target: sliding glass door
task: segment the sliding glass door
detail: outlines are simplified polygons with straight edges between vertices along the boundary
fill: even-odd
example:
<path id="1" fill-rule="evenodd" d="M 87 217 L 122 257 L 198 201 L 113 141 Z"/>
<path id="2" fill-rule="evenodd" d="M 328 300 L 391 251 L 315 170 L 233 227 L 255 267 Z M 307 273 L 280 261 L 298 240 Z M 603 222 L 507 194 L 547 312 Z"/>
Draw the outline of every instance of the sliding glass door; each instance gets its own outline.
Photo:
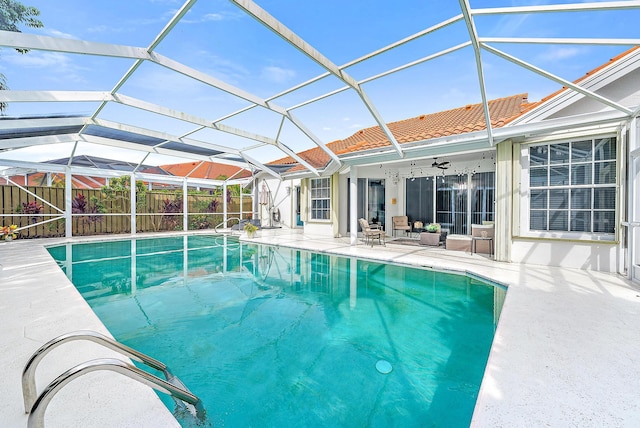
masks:
<path id="1" fill-rule="evenodd" d="M 481 224 L 486 221 L 494 221 L 495 203 L 495 172 L 475 173 L 471 178 L 471 224 Z"/>
<path id="2" fill-rule="evenodd" d="M 443 229 L 448 229 L 450 234 L 467 234 L 468 227 L 467 220 L 468 179 L 467 175 L 450 175 L 436 178 L 436 222 L 440 224 Z"/>
<path id="3" fill-rule="evenodd" d="M 357 188 L 357 218 L 366 218 L 369 223 L 379 223 L 384 226 L 386 222 L 385 205 L 385 179 L 371 179 L 359 178 Z M 351 197 L 350 190 L 351 190 L 349 178 L 347 187 L 348 191 L 348 202 Z M 347 218 L 350 218 L 350 204 L 347 204 Z M 347 231 L 350 231 L 350 222 L 347 222 Z"/>
<path id="4" fill-rule="evenodd" d="M 481 172 L 483 173 L 412 178 L 406 180 L 406 213 L 411 222 L 420 221 L 426 224 L 435 222 L 440 223 L 442 228 L 448 229 L 450 234 L 470 234 L 470 224 L 480 224 L 484 221 L 494 221 L 495 172 Z"/>

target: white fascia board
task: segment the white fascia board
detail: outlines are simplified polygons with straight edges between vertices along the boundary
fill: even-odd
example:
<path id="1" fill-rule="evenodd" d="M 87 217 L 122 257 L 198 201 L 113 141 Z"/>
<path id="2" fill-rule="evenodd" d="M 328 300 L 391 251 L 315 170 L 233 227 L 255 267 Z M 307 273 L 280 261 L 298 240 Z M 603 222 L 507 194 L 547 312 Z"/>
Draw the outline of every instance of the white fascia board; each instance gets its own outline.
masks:
<path id="1" fill-rule="evenodd" d="M 16 138 L 0 140 L 0 150 L 12 149 L 16 149 L 41 145 L 46 145 L 62 143 L 72 143 L 76 142 L 78 138 L 78 134 L 64 134 L 62 135 L 52 135 L 20 138 Z"/>
<path id="2" fill-rule="evenodd" d="M 55 127 L 78 126 L 82 126 L 90 122 L 87 117 L 62 117 L 60 118 L 40 118 L 18 119 L 8 119 L 0 120 L 0 129 L 12 129 L 37 128 Z"/>
<path id="3" fill-rule="evenodd" d="M 345 165 L 343 164 L 338 164 L 332 161 L 325 168 L 323 172 L 323 175 L 331 175 L 339 171 L 345 167 Z"/>
<path id="4" fill-rule="evenodd" d="M 418 146 L 410 149 L 405 147 L 406 159 L 426 157 L 437 157 L 443 155 L 448 155 L 492 149 L 496 146 L 491 145 L 485 134 L 481 140 L 461 141 L 454 144 L 449 143 L 433 144 Z M 398 161 L 397 157 L 393 157 L 393 151 L 373 153 L 343 160 L 346 165 L 367 165 L 394 162 Z"/>
<path id="5" fill-rule="evenodd" d="M 616 110 L 609 110 L 601 112 L 582 114 L 569 117 L 550 119 L 538 122 L 517 124 L 509 124 L 496 130 L 496 136 L 503 140 L 510 138 L 527 137 L 552 133 L 560 131 L 572 132 L 577 130 L 586 129 L 596 129 L 599 127 L 608 127 L 617 126 L 628 121 L 628 116 L 621 112 Z"/>
<path id="6" fill-rule="evenodd" d="M 101 102 L 109 100 L 112 97 L 110 93 L 105 91 L 28 91 L 4 90 L 0 92 L 0 101 L 5 102 Z"/>
<path id="7" fill-rule="evenodd" d="M 85 41 L 81 40 L 54 37 L 7 31 L 0 31 L 0 46 L 23 49 L 49 51 L 66 53 L 85 54 L 101 56 L 126 58 L 137 59 L 151 59 L 149 54 L 145 48 Z"/>
<path id="8" fill-rule="evenodd" d="M 282 177 L 283 180 L 298 180 L 308 178 L 315 178 L 319 177 L 312 174 L 308 171 L 295 171 L 297 172 L 288 173 L 284 173 Z M 319 176 L 324 176 L 324 170 L 321 170 Z"/>

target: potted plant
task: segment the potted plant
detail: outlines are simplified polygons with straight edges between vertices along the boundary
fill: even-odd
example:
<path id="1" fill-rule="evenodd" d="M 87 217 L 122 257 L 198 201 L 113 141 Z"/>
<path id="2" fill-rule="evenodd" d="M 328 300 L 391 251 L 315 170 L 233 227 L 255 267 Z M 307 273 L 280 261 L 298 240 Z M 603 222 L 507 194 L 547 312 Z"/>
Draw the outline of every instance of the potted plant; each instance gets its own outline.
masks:
<path id="1" fill-rule="evenodd" d="M 8 226 L 3 226 L 0 230 L 0 239 L 6 241 L 10 241 L 17 238 L 17 234 L 15 232 L 16 228 L 17 230 L 17 225 L 12 225 Z"/>
<path id="2" fill-rule="evenodd" d="M 244 229 L 247 233 L 248 238 L 254 238 L 257 230 L 258 230 L 258 226 L 250 222 L 246 222 L 244 226 Z"/>
<path id="3" fill-rule="evenodd" d="M 431 233 L 439 233 L 440 231 L 440 224 L 436 223 L 430 223 L 426 228 L 427 231 Z"/>

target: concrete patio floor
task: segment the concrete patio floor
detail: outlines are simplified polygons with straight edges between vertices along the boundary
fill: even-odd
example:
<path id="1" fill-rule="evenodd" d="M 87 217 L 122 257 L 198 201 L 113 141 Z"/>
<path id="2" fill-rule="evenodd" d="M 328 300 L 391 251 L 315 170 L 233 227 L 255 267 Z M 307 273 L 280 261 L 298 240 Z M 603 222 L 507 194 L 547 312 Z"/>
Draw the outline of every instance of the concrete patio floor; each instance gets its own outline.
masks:
<path id="1" fill-rule="evenodd" d="M 401 245 L 388 242 L 386 246 L 350 245 L 348 238 L 310 237 L 295 230 L 261 230 L 252 241 L 342 255 L 471 273 L 505 284 L 509 287 L 472 420 L 473 427 L 636 427 L 640 422 L 640 289 L 618 275 L 586 271 L 493 262 L 487 256 L 427 247 Z M 69 241 L 65 239 L 49 240 L 21 240 L 0 244 L 0 345 L 0 362 L 5 371 L 0 393 L 4 398 L 0 405 L 0 427 L 27 427 L 27 419 L 23 409 L 20 378 L 22 369 L 30 355 L 45 342 L 61 334 L 83 329 L 107 331 L 47 252 L 44 245 Z M 51 402 L 45 420 L 48 427 L 164 427 L 179 426 L 150 388 L 109 372 L 95 372 L 69 383 Z M 92 344 L 73 342 L 57 349 L 44 359 L 36 376 L 39 391 L 56 376 L 79 362 L 114 354 Z M 129 236 L 74 238 L 72 242 L 124 238 Z"/>

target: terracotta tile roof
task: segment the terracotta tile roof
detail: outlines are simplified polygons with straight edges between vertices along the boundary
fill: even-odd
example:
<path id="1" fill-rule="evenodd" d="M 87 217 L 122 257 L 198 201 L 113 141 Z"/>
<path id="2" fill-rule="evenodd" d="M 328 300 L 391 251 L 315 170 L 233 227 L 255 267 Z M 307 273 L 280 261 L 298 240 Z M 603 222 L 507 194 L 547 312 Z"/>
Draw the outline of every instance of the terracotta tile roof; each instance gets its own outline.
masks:
<path id="1" fill-rule="evenodd" d="M 445 136 L 461 134 L 486 129 L 484 114 L 482 104 L 478 103 L 441 112 L 423 115 L 405 120 L 389 123 L 388 127 L 400 145 L 401 144 L 431 139 Z M 338 155 L 383 147 L 391 145 L 379 126 L 360 130 L 346 139 L 332 142 L 327 144 L 328 148 Z M 491 120 L 493 128 L 502 127 L 509 121 L 521 114 L 524 106 L 528 105 L 528 95 L 524 93 L 494 100 L 488 102 Z M 328 164 L 330 158 L 321 148 L 313 148 L 297 154 L 316 168 L 322 168 Z M 288 172 L 304 170 L 303 165 L 297 165 L 297 161 L 290 156 L 268 163 L 274 165 L 295 165 Z"/>
<path id="2" fill-rule="evenodd" d="M 585 74 L 585 75 L 574 81 L 572 83 L 576 84 L 584 80 L 590 76 L 614 63 L 618 61 L 622 58 L 628 55 L 632 52 L 640 48 L 640 46 L 635 46 L 620 54 L 612 58 L 607 62 L 593 69 Z M 523 114 L 530 111 L 549 100 L 555 97 L 569 88 L 563 86 L 562 88 L 555 92 L 541 99 L 540 101 L 528 104 L 524 110 L 523 109 Z M 509 120 L 515 120 L 515 117 Z"/>
<path id="3" fill-rule="evenodd" d="M 236 178 L 245 178 L 251 176 L 251 172 L 236 166 L 211 162 L 203 162 L 200 166 L 198 162 L 188 162 L 186 163 L 163 165 L 159 167 L 167 172 L 175 176 L 179 176 L 184 177 L 196 168 L 194 172 L 189 175 L 190 178 L 217 179 L 224 176 L 224 177 L 229 178 L 233 176 Z M 234 176 L 240 170 L 243 170 L 239 174 Z"/>

